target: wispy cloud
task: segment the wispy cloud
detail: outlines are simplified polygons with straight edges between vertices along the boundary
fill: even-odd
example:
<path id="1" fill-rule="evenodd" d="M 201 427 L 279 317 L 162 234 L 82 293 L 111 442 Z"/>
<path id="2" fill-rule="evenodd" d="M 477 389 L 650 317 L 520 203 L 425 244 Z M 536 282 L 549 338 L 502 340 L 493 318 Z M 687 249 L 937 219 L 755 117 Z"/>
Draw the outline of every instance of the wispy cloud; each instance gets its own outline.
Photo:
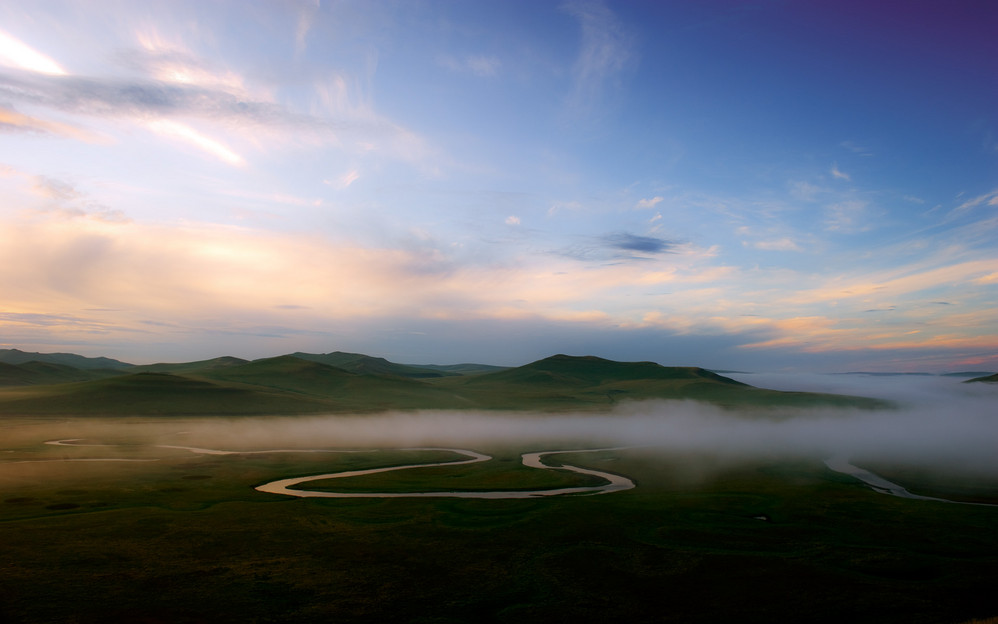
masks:
<path id="1" fill-rule="evenodd" d="M 576 212 L 584 209 L 583 203 L 576 201 L 555 201 L 550 206 L 547 212 L 548 216 L 553 216 L 562 212 Z"/>
<path id="2" fill-rule="evenodd" d="M 170 120 L 155 120 L 147 123 L 149 128 L 160 135 L 181 140 L 218 159 L 230 165 L 237 166 L 242 166 L 246 164 L 245 159 L 220 141 L 211 138 L 185 124 Z"/>
<path id="3" fill-rule="evenodd" d="M 54 75 L 63 75 L 67 73 L 56 61 L 41 53 L 19 40 L 0 30 L 0 64 L 28 71 Z"/>
<path id="4" fill-rule="evenodd" d="M 44 197 L 54 199 L 63 200 L 74 199 L 80 196 L 79 191 L 71 184 L 67 182 L 45 176 L 36 176 L 34 186 L 35 191 Z"/>
<path id="5" fill-rule="evenodd" d="M 974 208 L 984 205 L 989 206 L 998 206 L 998 188 L 989 192 L 970 199 L 963 202 L 952 211 L 951 215 L 958 215 L 969 211 Z"/>
<path id="6" fill-rule="evenodd" d="M 74 184 L 62 179 L 41 175 L 31 176 L 16 172 L 31 185 L 27 190 L 30 194 L 43 200 L 41 205 L 24 213 L 28 215 L 37 215 L 58 220 L 89 220 L 107 223 L 126 223 L 130 221 L 122 210 L 110 207 L 94 199 Z"/>
<path id="7" fill-rule="evenodd" d="M 639 209 L 650 209 L 661 203 L 665 199 L 661 196 L 656 196 L 651 198 L 642 198 L 637 202 L 635 207 Z"/>
<path id="8" fill-rule="evenodd" d="M 320 0 L 305 0 L 298 3 L 298 13 L 294 37 L 296 57 L 301 57 L 306 50 L 307 38 L 320 7 Z"/>
<path id="9" fill-rule="evenodd" d="M 802 251 L 802 248 L 792 239 L 784 237 L 779 239 L 762 241 L 758 241 L 752 244 L 752 247 L 762 250 L 773 251 L 793 251 L 797 252 Z"/>
<path id="10" fill-rule="evenodd" d="M 345 81 L 338 81 L 333 93 L 327 80 L 310 84 L 322 105 L 316 114 L 301 113 L 270 99 L 265 92 L 260 98 L 244 87 L 240 76 L 212 70 L 184 52 L 158 52 L 140 53 L 136 62 L 160 75 L 161 79 L 114 78 L 0 73 L 0 101 L 17 102 L 37 110 L 89 117 L 124 126 L 137 124 L 174 139 L 180 139 L 229 164 L 241 164 L 246 158 L 237 152 L 234 143 L 252 143 L 257 150 L 265 143 L 280 145 L 300 143 L 338 148 L 362 157 L 385 156 L 405 161 L 428 172 L 435 171 L 438 155 L 422 137 L 374 113 L 367 102 L 350 97 Z M 29 117 L 0 109 L 0 129 L 25 129 L 95 142 L 94 134 L 37 115 Z M 191 121 L 213 124 L 213 129 L 195 128 Z"/>
<path id="11" fill-rule="evenodd" d="M 839 146 L 855 154 L 863 156 L 872 156 L 873 152 L 863 144 L 850 140 L 840 142 Z"/>
<path id="12" fill-rule="evenodd" d="M 247 101 L 227 91 L 184 83 L 167 83 L 156 81 L 78 77 L 22 76 L 0 73 L 0 94 L 6 99 L 67 112 L 103 117 L 129 116 L 136 117 L 185 115 L 264 125 L 280 124 L 319 127 L 323 125 L 319 120 L 290 112 L 276 104 L 260 101 Z"/>
<path id="13" fill-rule="evenodd" d="M 826 193 L 827 190 L 819 186 L 808 181 L 799 181 L 794 181 L 789 184 L 789 193 L 793 198 L 809 202 L 814 201 L 820 196 Z"/>
<path id="14" fill-rule="evenodd" d="M 847 181 L 850 181 L 850 176 L 840 170 L 837 163 L 834 163 L 830 171 L 831 175 L 835 178 Z"/>
<path id="15" fill-rule="evenodd" d="M 354 168 L 349 170 L 336 178 L 323 180 L 324 183 L 338 190 L 343 190 L 349 187 L 360 178 L 360 171 Z"/>
<path id="16" fill-rule="evenodd" d="M 574 82 L 568 101 L 570 109 L 575 116 L 582 117 L 593 114 L 605 101 L 608 90 L 614 88 L 621 73 L 635 57 L 633 37 L 609 7 L 600 0 L 575 0 L 562 4 L 562 9 L 577 19 L 581 28 L 581 40 L 579 53 L 572 71 Z"/>
<path id="17" fill-rule="evenodd" d="M 930 292 L 939 287 L 972 283 L 977 280 L 987 280 L 989 276 L 994 274 L 994 261 L 990 259 L 979 259 L 938 266 L 934 263 L 900 267 L 873 272 L 865 271 L 857 271 L 857 275 L 828 279 L 820 287 L 799 291 L 792 299 L 801 302 L 823 302 L 861 298 L 875 294 L 897 296 L 918 292 Z"/>
<path id="18" fill-rule="evenodd" d="M 54 121 L 48 121 L 19 113 L 0 106 L 0 132 L 32 132 L 44 134 L 50 134 L 91 143 L 108 143 L 109 141 L 92 132 L 70 124 Z"/>
<path id="19" fill-rule="evenodd" d="M 676 242 L 660 238 L 647 236 L 640 236 L 624 232 L 619 232 L 606 235 L 601 239 L 607 247 L 624 251 L 631 251 L 649 254 L 673 253 L 678 245 Z"/>
<path id="20" fill-rule="evenodd" d="M 868 203 L 862 200 L 846 200 L 827 207 L 825 213 L 825 228 L 830 231 L 845 233 L 855 233 L 865 231 L 872 227 L 869 222 Z"/>
<path id="21" fill-rule="evenodd" d="M 221 90 L 244 98 L 250 97 L 243 78 L 235 72 L 220 70 L 204 60 L 185 50 L 170 48 L 165 49 L 157 47 L 152 49 L 133 49 L 121 52 L 116 56 L 120 63 L 126 67 L 137 70 L 143 75 L 168 84 L 190 85 L 208 89 Z"/>
<path id="22" fill-rule="evenodd" d="M 460 59 L 447 55 L 443 55 L 438 58 L 438 63 L 450 71 L 468 73 L 481 77 L 492 77 L 497 75 L 502 65 L 501 60 L 495 56 L 471 55 Z"/>

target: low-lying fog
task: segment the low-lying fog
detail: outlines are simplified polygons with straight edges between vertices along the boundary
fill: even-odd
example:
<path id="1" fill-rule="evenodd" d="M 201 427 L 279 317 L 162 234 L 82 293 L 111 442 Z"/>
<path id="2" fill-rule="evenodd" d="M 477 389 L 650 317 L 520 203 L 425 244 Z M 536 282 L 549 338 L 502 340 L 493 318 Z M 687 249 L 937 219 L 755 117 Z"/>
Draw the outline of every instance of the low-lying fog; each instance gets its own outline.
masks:
<path id="1" fill-rule="evenodd" d="M 140 445 L 171 445 L 230 450 L 353 448 L 367 449 L 430 446 L 449 446 L 483 450 L 512 444 L 529 451 L 630 445 L 665 452 L 705 453 L 722 460 L 780 457 L 828 458 L 834 456 L 902 462 L 998 478 L 998 386 L 984 383 L 965 384 L 961 378 L 925 376 L 803 375 L 740 374 L 731 376 L 759 387 L 872 396 L 896 401 L 897 408 L 877 411 L 825 408 L 752 412 L 732 411 L 693 401 L 669 401 L 622 404 L 603 414 L 547 414 L 496 412 L 427 411 L 376 415 L 142 420 L 127 425 L 117 421 L 65 420 L 51 427 L 31 425 L 32 433 L 7 426 L 5 436 L 8 450 L 21 439 L 83 438 L 79 443 L 128 443 L 134 453 Z M 89 448 L 105 457 L 124 452 L 124 447 Z"/>
<path id="2" fill-rule="evenodd" d="M 198 421 L 186 425 L 191 441 L 231 449 L 294 447 L 306 448 L 335 447 L 371 448 L 450 445 L 471 448 L 484 445 L 515 444 L 536 448 L 581 448 L 587 445 L 644 447 L 666 451 L 705 452 L 732 459 L 779 456 L 827 457 L 841 455 L 899 461 L 998 476 L 998 387 L 986 383 L 964 384 L 962 378 L 920 376 L 800 375 L 739 374 L 731 376 L 760 387 L 871 396 L 896 401 L 897 409 L 875 411 L 825 408 L 755 412 L 730 411 L 694 401 L 670 401 L 623 404 L 604 414 L 557 415 L 491 412 L 428 411 L 367 416 L 336 416 Z"/>

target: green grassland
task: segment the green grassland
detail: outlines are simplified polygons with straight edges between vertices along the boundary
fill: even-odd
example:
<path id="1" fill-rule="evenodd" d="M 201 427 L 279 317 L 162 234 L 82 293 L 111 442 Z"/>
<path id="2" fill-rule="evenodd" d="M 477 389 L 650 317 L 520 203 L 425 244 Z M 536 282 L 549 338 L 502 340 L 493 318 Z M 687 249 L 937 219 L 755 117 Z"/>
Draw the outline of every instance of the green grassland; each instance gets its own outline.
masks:
<path id="1" fill-rule="evenodd" d="M 604 414 L 623 402 L 677 399 L 705 401 L 757 417 L 788 407 L 885 408 L 875 399 L 757 389 L 703 369 L 560 355 L 509 370 L 477 366 L 415 367 L 355 354 L 297 354 L 252 361 L 231 358 L 119 368 L 65 354 L 46 361 L 23 360 L 32 354 L 1 352 L 0 386 L 0 622 L 87 624 L 101 622 L 697 622 L 742 621 L 955 623 L 998 614 L 992 583 L 998 575 L 998 508 L 901 499 L 875 493 L 856 479 L 827 470 L 820 458 L 734 460 L 720 456 L 636 449 L 574 453 L 545 460 L 626 475 L 637 488 L 612 494 L 515 500 L 427 499 L 303 499 L 259 492 L 254 487 L 281 478 L 460 459 L 444 450 L 338 448 L 336 452 L 211 455 L 177 446 L 247 450 L 326 444 L 297 434 L 284 440 L 268 437 L 276 421 L 310 427 L 316 413 L 363 419 L 363 413 L 422 409 L 522 411 L 531 420 L 562 412 Z M 495 458 L 488 462 L 414 469 L 309 482 L 306 489 L 351 492 L 540 490 L 597 484 L 599 478 L 565 471 L 529 469 L 520 462 L 521 452 L 585 448 L 583 440 L 468 445 Z M 983 502 L 998 501 L 994 478 L 941 475 L 914 465 L 869 464 L 915 493 Z M 46 440 L 79 438 L 75 446 L 45 445 Z"/>
<path id="2" fill-rule="evenodd" d="M 425 409 L 492 409 L 542 411 L 602 410 L 625 401 L 676 399 L 692 399 L 730 407 L 798 407 L 815 405 L 866 408 L 885 407 L 884 402 L 868 398 L 797 392 L 782 392 L 756 388 L 697 367 L 665 367 L 649 362 L 618 362 L 592 357 L 555 356 L 513 369 L 462 374 L 398 365 L 374 357 L 338 353 L 322 355 L 297 354 L 251 361 L 223 358 L 178 364 L 162 364 L 127 368 L 116 371 L 81 369 L 77 377 L 48 363 L 48 373 L 37 371 L 38 362 L 7 366 L 0 374 L 0 415 L 237 415 L 366 412 Z M 336 361 L 346 369 L 327 363 Z M 476 370 L 466 364 L 462 370 Z"/>
<path id="3" fill-rule="evenodd" d="M 405 499 L 302 499 L 256 492 L 254 486 L 278 478 L 455 458 L 444 451 L 395 450 L 352 453 L 290 453 L 218 456 L 150 446 L 154 444 L 208 446 L 212 442 L 180 433 L 194 423 L 175 417 L 132 419 L 11 419 L 4 422 L 0 459 L 0 621 L 32 623 L 177 622 L 820 622 L 954 623 L 998 614 L 993 585 L 998 573 L 998 509 L 901 499 L 876 493 L 850 477 L 829 471 L 818 459 L 732 461 L 719 457 L 638 449 L 577 453 L 549 458 L 548 464 L 566 463 L 627 475 L 638 487 L 613 494 L 521 500 Z M 522 489 L 586 484 L 586 476 L 520 466 L 518 453 L 555 447 L 474 446 L 496 458 L 486 463 L 391 472 L 325 482 L 326 489 L 380 491 L 440 489 Z M 891 477 L 916 491 L 923 474 L 895 466 Z M 38 462 L 87 458 L 156 459 L 146 462 Z M 80 437 L 79 443 L 115 446 L 51 446 L 44 440 Z M 232 420 L 233 433 L 251 426 L 253 419 Z M 979 482 L 978 495 L 987 496 L 996 484 Z"/>

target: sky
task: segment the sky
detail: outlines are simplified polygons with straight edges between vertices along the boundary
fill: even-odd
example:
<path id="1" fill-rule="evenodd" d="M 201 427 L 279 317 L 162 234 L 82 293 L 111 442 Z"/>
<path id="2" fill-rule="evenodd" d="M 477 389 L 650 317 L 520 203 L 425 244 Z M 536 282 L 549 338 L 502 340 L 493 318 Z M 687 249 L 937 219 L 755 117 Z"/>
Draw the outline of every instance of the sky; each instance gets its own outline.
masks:
<path id="1" fill-rule="evenodd" d="M 39 1 L 0 2 L 0 348 L 106 356 L 130 362 L 185 361 L 228 355 L 254 359 L 294 352 L 352 351 L 409 363 L 522 364 L 557 353 L 750 371 L 998 371 L 998 12 L 998 2 L 980 1 L 521 1 Z"/>

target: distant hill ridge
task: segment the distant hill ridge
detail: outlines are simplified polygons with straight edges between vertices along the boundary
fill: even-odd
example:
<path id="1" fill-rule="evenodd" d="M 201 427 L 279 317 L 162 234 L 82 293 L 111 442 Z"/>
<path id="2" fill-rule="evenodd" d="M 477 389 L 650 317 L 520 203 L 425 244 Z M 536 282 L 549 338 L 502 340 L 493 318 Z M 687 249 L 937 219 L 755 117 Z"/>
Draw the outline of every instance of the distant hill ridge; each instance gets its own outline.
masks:
<path id="1" fill-rule="evenodd" d="M 634 362 L 618 362 L 594 356 L 573 356 L 558 354 L 523 366 L 494 373 L 478 378 L 478 381 L 487 380 L 499 380 L 518 381 L 528 383 L 571 383 L 596 384 L 634 380 L 708 380 L 721 383 L 747 387 L 748 385 L 698 367 L 666 367 L 650 361 Z"/>
<path id="2" fill-rule="evenodd" d="M 83 369 L 61 364 L 32 360 L 21 364 L 11 364 L 0 362 L 0 387 L 7 386 L 35 385 L 93 380 L 105 377 L 120 375 L 123 371 L 116 369 Z"/>
<path id="3" fill-rule="evenodd" d="M 382 358 L 353 353 L 336 351 L 326 354 L 314 354 L 299 352 L 291 354 L 291 356 L 328 365 L 359 374 L 371 374 L 392 375 L 413 378 L 434 378 L 459 374 L 452 371 L 436 370 L 408 365 L 394 363 Z"/>
<path id="4" fill-rule="evenodd" d="M 206 360 L 183 363 L 161 363 L 135 366 L 132 370 L 150 372 L 158 372 L 179 373 L 217 369 L 230 367 L 248 363 L 249 360 L 228 356 L 223 356 Z"/>
<path id="5" fill-rule="evenodd" d="M 751 386 L 699 367 L 665 367 L 653 362 L 618 362 L 594 356 L 556 355 L 515 368 L 459 365 L 467 374 L 393 363 L 385 359 L 350 353 L 309 354 L 298 353 L 249 361 L 229 356 L 185 363 L 132 366 L 122 369 L 80 369 L 58 364 L 33 362 L 0 365 L 0 385 L 13 386 L 8 390 L 0 389 L 0 414 L 210 415 L 378 412 L 387 410 L 464 409 L 554 412 L 569 410 L 602 411 L 619 402 L 675 399 L 704 401 L 727 407 L 790 407 L 819 404 L 866 408 L 885 407 L 885 402 L 861 397 L 768 390 Z M 100 358 L 83 358 L 91 363 Z"/>
<path id="6" fill-rule="evenodd" d="M 65 365 L 80 369 L 123 369 L 132 367 L 133 365 L 113 359 L 102 357 L 92 358 L 70 353 L 48 353 L 26 352 L 16 349 L 0 349 L 0 362 L 17 365 L 32 362 L 42 362 Z"/>

